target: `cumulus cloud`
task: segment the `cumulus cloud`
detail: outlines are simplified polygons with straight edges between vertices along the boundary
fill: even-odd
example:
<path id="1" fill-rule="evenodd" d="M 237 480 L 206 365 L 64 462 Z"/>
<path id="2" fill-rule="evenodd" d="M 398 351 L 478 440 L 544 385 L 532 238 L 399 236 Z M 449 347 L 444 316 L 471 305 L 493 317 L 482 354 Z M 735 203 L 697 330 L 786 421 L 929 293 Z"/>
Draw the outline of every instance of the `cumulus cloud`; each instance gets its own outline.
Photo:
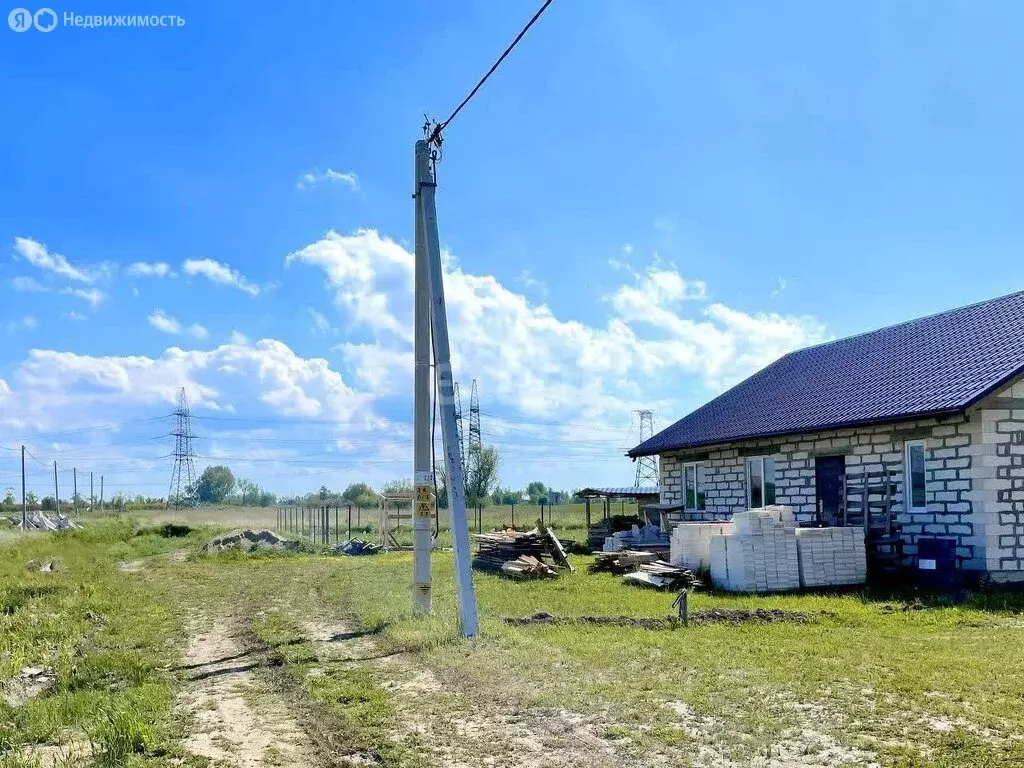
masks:
<path id="1" fill-rule="evenodd" d="M 64 295 L 72 295 L 89 303 L 91 307 L 95 308 L 105 300 L 107 296 L 103 291 L 93 288 L 89 289 L 69 288 L 64 288 L 59 292 Z"/>
<path id="2" fill-rule="evenodd" d="M 96 276 L 85 270 L 74 266 L 62 255 L 49 251 L 46 245 L 30 238 L 20 237 L 15 237 L 14 244 L 15 253 L 37 268 L 52 272 L 62 277 L 72 280 L 89 283 L 94 282 Z"/>
<path id="3" fill-rule="evenodd" d="M 184 272 L 190 276 L 202 276 L 215 283 L 235 287 L 253 296 L 259 295 L 261 291 L 260 287 L 252 283 L 243 275 L 226 264 L 208 258 L 199 260 L 186 260 L 183 265 Z"/>
<path id="4" fill-rule="evenodd" d="M 209 332 L 205 327 L 199 324 L 195 323 L 188 327 L 188 333 L 197 339 L 203 339 L 209 336 Z"/>
<path id="5" fill-rule="evenodd" d="M 302 358 L 281 341 L 265 339 L 253 344 L 237 339 L 210 350 L 187 350 L 171 346 L 160 357 L 134 356 L 93 356 L 53 350 L 33 349 L 15 372 L 14 396 L 24 393 L 22 410 L 4 409 L 0 425 L 24 420 L 41 427 L 65 413 L 86 408 L 94 413 L 136 405 L 172 405 L 183 386 L 194 409 L 253 411 L 257 403 L 283 417 L 329 419 L 340 426 L 373 422 L 368 405 L 372 398 L 351 388 L 323 358 Z M 45 410 L 49 402 L 52 413 Z"/>
<path id="6" fill-rule="evenodd" d="M 138 277 L 153 277 L 158 278 L 175 277 L 176 275 L 171 269 L 170 265 L 164 262 L 135 262 L 128 266 L 126 271 L 128 275 Z"/>
<path id="7" fill-rule="evenodd" d="M 677 413 L 679 399 L 703 388 L 709 396 L 795 348 L 820 341 L 826 336 L 823 326 L 812 318 L 744 311 L 710 301 L 707 285 L 656 259 L 650 267 L 604 298 L 610 314 L 603 326 L 558 318 L 546 304 L 533 303 L 492 276 L 469 274 L 450 259 L 445 268 L 445 294 L 456 370 L 484 380 L 490 398 L 526 414 L 609 419 L 657 399 Z M 353 329 L 364 328 L 376 337 L 375 344 L 345 345 L 340 349 L 358 381 L 405 381 L 398 372 L 405 366 L 412 335 L 411 298 L 414 256 L 403 247 L 373 230 L 360 230 L 349 236 L 330 231 L 323 239 L 287 256 L 287 264 L 308 264 L 321 268 Z M 387 365 L 397 372 L 388 379 L 379 370 Z"/>
<path id="8" fill-rule="evenodd" d="M 358 180 L 357 175 L 353 172 L 341 172 L 328 168 L 325 172 L 321 172 L 315 169 L 312 171 L 302 174 L 296 184 L 297 189 L 302 190 L 311 188 L 322 182 L 341 183 L 353 190 L 358 189 Z"/>

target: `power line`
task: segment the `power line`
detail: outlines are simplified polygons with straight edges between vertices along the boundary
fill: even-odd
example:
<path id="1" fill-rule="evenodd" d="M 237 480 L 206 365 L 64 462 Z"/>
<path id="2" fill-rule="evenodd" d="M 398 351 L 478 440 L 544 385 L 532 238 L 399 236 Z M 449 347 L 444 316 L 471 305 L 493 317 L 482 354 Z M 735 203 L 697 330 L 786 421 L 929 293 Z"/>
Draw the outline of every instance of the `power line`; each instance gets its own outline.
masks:
<path id="1" fill-rule="evenodd" d="M 442 122 L 435 125 L 428 138 L 428 143 L 439 147 L 442 141 L 441 133 L 454 119 L 476 94 L 533 25 L 550 5 L 553 0 L 546 0 L 525 26 L 503 52 L 470 92 L 448 117 Z"/>

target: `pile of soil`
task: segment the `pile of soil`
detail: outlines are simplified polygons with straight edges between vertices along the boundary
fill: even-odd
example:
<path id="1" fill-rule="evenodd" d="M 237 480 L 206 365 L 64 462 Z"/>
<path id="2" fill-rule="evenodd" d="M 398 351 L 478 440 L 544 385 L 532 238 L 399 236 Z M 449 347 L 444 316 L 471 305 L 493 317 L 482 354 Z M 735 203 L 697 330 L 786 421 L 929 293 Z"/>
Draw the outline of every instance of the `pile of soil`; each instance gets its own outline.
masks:
<path id="1" fill-rule="evenodd" d="M 680 619 L 674 616 L 662 618 L 648 618 L 597 616 L 558 617 L 542 612 L 529 617 L 507 617 L 502 620 L 507 624 L 517 626 L 531 625 L 568 626 L 612 626 L 648 629 L 676 629 L 682 626 Z M 727 623 L 731 624 L 787 622 L 806 623 L 816 618 L 811 614 L 802 612 L 760 608 L 752 610 L 738 609 L 714 608 L 690 613 L 690 623 Z"/>
<path id="2" fill-rule="evenodd" d="M 297 542 L 282 537 L 267 529 L 254 530 L 246 529 L 226 533 L 213 538 L 203 546 L 203 551 L 219 551 L 227 549 L 236 548 L 246 551 L 257 549 L 297 550 L 299 546 Z"/>

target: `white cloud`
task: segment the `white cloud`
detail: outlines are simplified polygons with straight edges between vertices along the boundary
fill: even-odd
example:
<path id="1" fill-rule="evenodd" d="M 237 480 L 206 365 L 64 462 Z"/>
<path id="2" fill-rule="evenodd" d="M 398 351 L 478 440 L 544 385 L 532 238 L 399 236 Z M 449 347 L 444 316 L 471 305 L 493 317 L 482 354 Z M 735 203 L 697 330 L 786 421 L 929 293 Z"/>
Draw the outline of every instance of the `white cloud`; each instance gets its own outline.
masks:
<path id="1" fill-rule="evenodd" d="M 227 410 L 240 405 L 251 413 L 256 402 L 283 417 L 328 419 L 342 425 L 373 423 L 367 407 L 370 397 L 353 390 L 325 360 L 301 358 L 281 341 L 265 339 L 253 344 L 231 342 L 206 351 L 169 347 L 160 357 L 130 356 L 94 356 L 34 348 L 16 370 L 17 386 L 14 392 L 24 391 L 26 413 L 0 416 L 0 424 L 23 418 L 40 421 L 45 414 L 33 413 L 50 402 L 56 419 L 63 412 L 87 405 L 94 411 L 138 404 L 173 405 L 181 387 L 185 387 L 194 410 Z"/>
<path id="2" fill-rule="evenodd" d="M 175 318 L 167 314 L 162 309 L 155 309 L 148 317 L 149 324 L 155 328 L 165 333 L 177 335 L 181 333 L 182 329 L 181 323 Z"/>
<path id="3" fill-rule="evenodd" d="M 183 265 L 183 269 L 187 275 L 192 276 L 201 275 L 213 282 L 235 287 L 253 296 L 259 295 L 261 288 L 250 282 L 242 274 L 226 265 L 209 258 L 198 260 L 187 259 Z"/>
<path id="4" fill-rule="evenodd" d="M 95 280 L 95 276 L 88 272 L 72 265 L 63 255 L 56 253 L 51 253 L 44 244 L 30 238 L 16 237 L 14 247 L 16 254 L 38 268 L 52 272 L 60 276 L 76 281 L 90 283 Z"/>
<path id="5" fill-rule="evenodd" d="M 90 289 L 64 288 L 59 292 L 64 295 L 71 295 L 80 298 L 89 303 L 91 307 L 95 308 L 108 297 L 103 291 L 94 288 Z"/>
<path id="6" fill-rule="evenodd" d="M 528 269 L 523 269 L 520 274 L 518 280 L 525 288 L 534 290 L 542 295 L 546 295 L 547 291 L 547 283 L 537 278 L 533 275 L 532 271 Z"/>
<path id="7" fill-rule="evenodd" d="M 335 183 L 339 182 L 347 185 L 350 189 L 355 190 L 358 188 L 358 178 L 356 174 L 352 172 L 340 172 L 329 168 L 324 172 L 320 172 L 316 170 L 302 174 L 297 182 L 296 187 L 301 190 L 314 187 L 319 183 L 325 181 Z"/>
<path id="8" fill-rule="evenodd" d="M 203 326 L 199 324 L 193 324 L 185 328 L 179 320 L 158 308 L 153 311 L 147 318 L 149 323 L 155 328 L 165 333 L 176 335 L 186 332 L 193 337 L 197 339 L 205 339 L 208 335 L 208 330 Z"/>
<path id="9" fill-rule="evenodd" d="M 137 277 L 154 277 L 159 278 L 172 277 L 176 277 L 169 264 L 162 262 L 134 262 L 126 270 L 127 274 Z"/>
<path id="10" fill-rule="evenodd" d="M 453 260 L 446 266 L 445 293 L 456 374 L 478 377 L 491 400 L 527 414 L 613 421 L 656 400 L 678 417 L 708 397 L 699 395 L 702 387 L 710 395 L 793 349 L 824 339 L 824 328 L 814 318 L 743 312 L 720 303 L 708 304 L 708 288 L 703 281 L 687 278 L 674 267 L 658 260 L 605 299 L 611 312 L 604 326 L 557 318 L 545 304 L 536 304 L 503 286 L 494 276 L 465 273 Z M 376 343 L 341 346 L 344 359 L 360 382 L 405 381 L 397 371 L 405 364 L 412 336 L 411 298 L 414 256 L 400 245 L 372 230 L 361 230 L 348 237 L 331 232 L 321 240 L 287 256 L 287 264 L 305 263 L 321 267 L 353 329 L 364 328 L 376 335 Z M 389 379 L 380 369 L 387 365 L 396 370 Z"/>
<path id="11" fill-rule="evenodd" d="M 50 289 L 32 277 L 26 276 L 19 276 L 12 279 L 12 285 L 16 291 L 23 292 L 48 292 Z"/>
<path id="12" fill-rule="evenodd" d="M 64 314 L 65 318 L 76 321 L 81 321 L 86 319 L 85 315 L 75 311 L 71 311 Z"/>
<path id="13" fill-rule="evenodd" d="M 318 333 L 325 334 L 334 330 L 326 316 L 319 312 L 313 308 L 309 308 L 308 310 L 311 317 L 313 330 Z"/>

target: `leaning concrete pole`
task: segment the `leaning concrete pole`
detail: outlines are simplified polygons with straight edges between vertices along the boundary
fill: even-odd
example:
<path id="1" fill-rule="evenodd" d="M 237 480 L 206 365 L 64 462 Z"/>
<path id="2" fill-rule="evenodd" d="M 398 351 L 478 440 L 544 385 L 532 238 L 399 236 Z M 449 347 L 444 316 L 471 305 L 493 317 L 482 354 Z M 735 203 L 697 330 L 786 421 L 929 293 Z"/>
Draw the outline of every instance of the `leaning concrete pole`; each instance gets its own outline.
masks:
<path id="1" fill-rule="evenodd" d="M 414 550 L 413 611 L 429 614 L 431 610 L 431 539 L 435 509 L 431 455 L 430 291 L 428 259 L 421 206 L 422 196 L 418 193 L 423 184 L 431 182 L 429 155 L 419 152 L 417 147 L 415 159 L 415 238 L 414 345 L 414 468 L 415 498 L 413 516 Z"/>
<path id="2" fill-rule="evenodd" d="M 460 630 L 465 637 L 475 636 L 478 631 L 477 607 L 472 581 L 469 537 L 464 484 L 455 415 L 454 384 L 450 361 L 450 353 L 436 212 L 435 183 L 432 177 L 417 185 L 417 199 L 420 204 L 428 263 L 434 358 L 437 373 L 443 444 L 447 469 L 450 522 L 453 537 Z M 420 139 L 415 146 L 418 169 L 421 162 L 429 165 L 430 150 L 428 142 Z"/>

